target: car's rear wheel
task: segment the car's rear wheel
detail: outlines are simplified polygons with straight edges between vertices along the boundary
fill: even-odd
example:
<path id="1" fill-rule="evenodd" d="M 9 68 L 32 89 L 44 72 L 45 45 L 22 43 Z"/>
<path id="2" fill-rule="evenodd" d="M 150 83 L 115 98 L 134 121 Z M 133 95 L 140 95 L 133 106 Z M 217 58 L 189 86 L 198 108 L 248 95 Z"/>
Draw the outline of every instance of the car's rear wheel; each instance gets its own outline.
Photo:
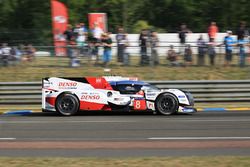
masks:
<path id="1" fill-rule="evenodd" d="M 78 98 L 74 95 L 69 93 L 65 93 L 61 95 L 57 98 L 56 103 L 56 111 L 62 115 L 67 116 L 75 115 L 78 112 L 79 108 L 79 102 Z"/>
<path id="2" fill-rule="evenodd" d="M 166 115 L 170 115 L 175 114 L 178 110 L 179 105 L 178 100 L 173 94 L 169 93 L 164 93 L 160 95 L 159 95 L 156 100 L 155 103 L 156 107 L 156 111 L 161 114 Z"/>

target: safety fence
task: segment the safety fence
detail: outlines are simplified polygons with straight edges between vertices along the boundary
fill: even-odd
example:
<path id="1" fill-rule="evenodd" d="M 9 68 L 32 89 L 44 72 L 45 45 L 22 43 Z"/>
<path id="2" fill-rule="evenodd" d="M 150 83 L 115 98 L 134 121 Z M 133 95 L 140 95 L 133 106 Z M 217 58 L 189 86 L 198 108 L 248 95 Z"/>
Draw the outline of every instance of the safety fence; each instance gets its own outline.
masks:
<path id="1" fill-rule="evenodd" d="M 157 47 L 151 48 L 149 44 L 147 47 L 148 53 L 152 49 L 156 50 L 160 57 L 161 56 L 165 56 L 170 48 L 170 46 L 172 46 L 176 53 L 184 52 L 185 48 L 190 47 L 192 51 L 192 54 L 198 54 L 198 47 L 196 42 L 191 42 L 187 43 L 184 45 L 180 45 L 179 43 L 175 42 L 161 42 Z M 82 47 L 76 46 L 59 47 L 51 46 L 33 46 L 35 47 L 37 51 L 36 56 L 52 56 L 56 55 L 55 53 L 55 49 L 58 48 L 62 48 L 69 49 L 73 48 L 78 50 L 79 54 L 79 56 L 86 56 L 90 55 L 93 49 L 93 46 L 87 45 L 81 46 Z M 126 47 L 126 53 L 130 54 L 132 56 L 139 56 L 141 53 L 141 48 L 139 43 L 137 42 L 133 42 L 135 43 L 130 43 L 130 45 Z M 213 45 L 213 50 L 214 50 L 216 54 L 225 54 L 225 46 L 219 43 L 217 43 Z M 203 46 L 204 52 L 208 54 L 210 52 L 212 44 L 207 44 Z M 112 55 L 117 55 L 117 45 L 115 42 L 112 46 Z M 240 47 L 237 46 L 233 47 L 233 51 L 234 55 L 239 53 L 239 48 Z M 103 47 L 99 45 L 98 49 L 99 55 L 101 55 L 103 51 Z M 246 46 L 246 53 L 249 53 L 249 50 Z M 64 55 L 67 56 L 69 55 Z"/>
<path id="2" fill-rule="evenodd" d="M 246 102 L 250 102 L 250 80 L 214 80 L 210 81 L 202 80 L 196 81 L 145 81 L 162 89 L 166 89 L 173 88 L 180 89 L 191 92 L 194 96 L 195 102 L 199 103 L 204 102 L 208 103 L 219 102 L 227 102 L 231 103 Z M 41 82 L 0 82 L 0 105 L 19 105 L 24 104 L 28 105 L 35 104 L 41 104 Z"/>

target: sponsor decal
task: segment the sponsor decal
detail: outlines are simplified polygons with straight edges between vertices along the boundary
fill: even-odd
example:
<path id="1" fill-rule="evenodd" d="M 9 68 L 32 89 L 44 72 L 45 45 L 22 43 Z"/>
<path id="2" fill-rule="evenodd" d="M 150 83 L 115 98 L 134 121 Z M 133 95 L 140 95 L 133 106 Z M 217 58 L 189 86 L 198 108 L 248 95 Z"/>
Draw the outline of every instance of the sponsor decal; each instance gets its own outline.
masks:
<path id="1" fill-rule="evenodd" d="M 148 93 L 147 96 L 155 96 L 157 94 L 155 93 Z"/>
<path id="2" fill-rule="evenodd" d="M 194 109 L 189 108 L 185 108 L 181 111 L 186 112 L 194 112 Z"/>
<path id="3" fill-rule="evenodd" d="M 145 98 L 143 97 L 135 97 L 134 100 L 145 100 Z"/>
<path id="4" fill-rule="evenodd" d="M 149 107 L 150 109 L 154 108 L 154 104 L 153 103 L 149 103 Z"/>
<path id="5" fill-rule="evenodd" d="M 102 81 L 102 79 L 101 78 L 97 78 L 96 81 L 96 83 L 101 83 Z"/>
<path id="6" fill-rule="evenodd" d="M 60 82 L 58 83 L 59 89 L 76 89 L 77 83 L 78 82 Z"/>
<path id="7" fill-rule="evenodd" d="M 91 92 L 88 94 L 93 95 L 99 95 L 99 93 L 95 92 Z"/>
<path id="8" fill-rule="evenodd" d="M 55 16 L 54 19 L 55 22 L 60 23 L 66 23 L 67 22 L 67 18 L 63 16 Z"/>
<path id="9" fill-rule="evenodd" d="M 77 86 L 77 83 L 75 82 L 59 82 L 59 86 Z"/>
<path id="10" fill-rule="evenodd" d="M 153 96 L 157 94 L 155 93 L 149 93 L 146 95 L 151 96 Z"/>
<path id="11" fill-rule="evenodd" d="M 185 98 L 185 96 L 183 95 L 179 95 L 178 98 Z"/>
<path id="12" fill-rule="evenodd" d="M 100 99 L 100 95 L 82 95 L 81 98 L 81 100 L 99 100 Z"/>

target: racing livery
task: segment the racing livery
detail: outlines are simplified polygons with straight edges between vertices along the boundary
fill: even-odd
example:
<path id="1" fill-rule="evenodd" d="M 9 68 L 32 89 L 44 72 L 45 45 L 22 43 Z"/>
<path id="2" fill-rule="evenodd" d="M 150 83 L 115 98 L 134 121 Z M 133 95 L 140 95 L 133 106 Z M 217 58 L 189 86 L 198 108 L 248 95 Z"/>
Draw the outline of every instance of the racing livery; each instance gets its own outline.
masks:
<path id="1" fill-rule="evenodd" d="M 102 110 L 106 111 L 110 110 L 133 111 L 155 111 L 164 115 L 171 115 L 179 112 L 184 113 L 191 113 L 196 112 L 192 95 L 190 93 L 176 89 L 170 89 L 162 90 L 150 84 L 140 81 L 136 78 L 132 78 L 115 76 L 116 77 L 94 77 L 72 78 L 62 78 L 56 77 L 44 78 L 42 84 L 42 107 L 43 111 L 55 111 L 63 115 L 68 116 L 73 115 L 82 110 Z"/>

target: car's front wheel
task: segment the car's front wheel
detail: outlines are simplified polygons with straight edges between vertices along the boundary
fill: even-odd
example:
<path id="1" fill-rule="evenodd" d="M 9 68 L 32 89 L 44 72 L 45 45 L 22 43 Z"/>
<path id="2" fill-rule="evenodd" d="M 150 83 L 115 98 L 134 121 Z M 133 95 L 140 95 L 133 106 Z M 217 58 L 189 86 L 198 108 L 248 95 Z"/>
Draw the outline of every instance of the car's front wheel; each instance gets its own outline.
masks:
<path id="1" fill-rule="evenodd" d="M 173 94 L 169 93 L 164 93 L 160 95 L 159 95 L 156 100 L 155 103 L 156 107 L 156 111 L 161 114 L 166 115 L 170 115 L 174 114 L 178 111 L 179 105 L 178 100 Z"/>
<path id="2" fill-rule="evenodd" d="M 56 111 L 62 115 L 67 116 L 75 115 L 78 112 L 79 108 L 79 102 L 78 98 L 74 95 L 69 93 L 65 93 L 61 95 L 57 98 L 56 103 Z"/>

